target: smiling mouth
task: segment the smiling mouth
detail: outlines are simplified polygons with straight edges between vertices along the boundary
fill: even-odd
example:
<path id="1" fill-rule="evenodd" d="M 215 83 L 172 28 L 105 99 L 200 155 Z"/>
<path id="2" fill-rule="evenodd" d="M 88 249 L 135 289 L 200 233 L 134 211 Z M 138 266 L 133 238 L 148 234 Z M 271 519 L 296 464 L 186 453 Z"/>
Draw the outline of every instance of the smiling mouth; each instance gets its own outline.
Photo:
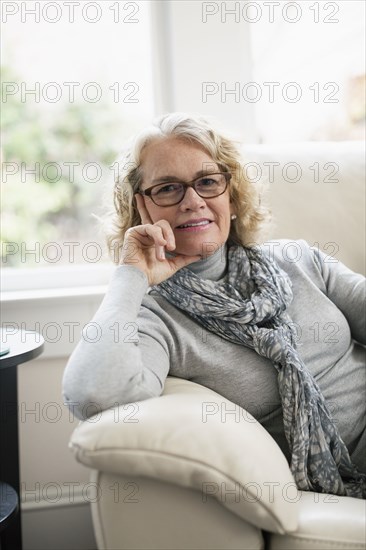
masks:
<path id="1" fill-rule="evenodd" d="M 209 221 L 211 220 L 203 220 L 203 221 L 192 223 L 183 224 L 178 226 L 177 225 L 177 229 L 183 229 L 197 227 L 206 226 L 213 222 Z"/>

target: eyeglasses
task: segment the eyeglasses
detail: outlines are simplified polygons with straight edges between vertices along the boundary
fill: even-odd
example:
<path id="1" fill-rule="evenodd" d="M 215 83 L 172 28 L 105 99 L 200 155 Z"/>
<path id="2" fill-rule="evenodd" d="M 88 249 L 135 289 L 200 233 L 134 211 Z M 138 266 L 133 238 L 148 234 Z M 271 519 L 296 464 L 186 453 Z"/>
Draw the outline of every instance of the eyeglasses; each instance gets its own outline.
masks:
<path id="1" fill-rule="evenodd" d="M 155 185 L 145 190 L 139 190 L 138 193 L 149 197 L 155 204 L 162 207 L 166 207 L 175 205 L 182 201 L 187 191 L 188 187 L 193 187 L 196 193 L 202 198 L 213 198 L 223 194 L 226 190 L 231 178 L 231 174 L 227 172 L 222 173 L 216 173 L 204 175 L 197 178 L 190 182 L 168 182 Z"/>

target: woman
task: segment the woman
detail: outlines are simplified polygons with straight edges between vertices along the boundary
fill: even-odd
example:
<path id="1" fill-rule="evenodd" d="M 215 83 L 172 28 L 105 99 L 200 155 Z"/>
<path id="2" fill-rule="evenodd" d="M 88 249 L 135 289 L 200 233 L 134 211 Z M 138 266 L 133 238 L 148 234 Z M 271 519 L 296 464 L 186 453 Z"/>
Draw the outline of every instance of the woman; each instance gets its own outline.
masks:
<path id="1" fill-rule="evenodd" d="M 289 242 L 283 241 L 270 258 L 264 247 L 253 245 L 266 218 L 254 186 L 244 178 L 240 155 L 233 142 L 214 130 L 206 120 L 181 114 L 163 116 L 153 127 L 138 135 L 126 154 L 115 187 L 115 228 L 108 240 L 111 252 L 119 246 L 118 264 L 102 304 L 69 360 L 64 377 L 64 399 L 80 419 L 95 413 L 95 404 L 101 409 L 160 395 L 167 375 L 182 377 L 209 387 L 249 411 L 272 435 L 288 459 L 299 489 L 348 495 L 365 498 L 365 370 L 361 343 L 365 344 L 364 293 L 363 277 L 352 272 L 340 263 L 327 263 L 323 254 L 310 248 L 305 241 L 297 241 L 302 253 L 298 262 L 289 261 L 282 249 Z M 316 340 L 311 328 L 316 320 L 322 327 L 331 322 L 338 329 L 332 343 Z M 97 329 L 98 338 L 91 337 L 90 327 Z M 301 339 L 294 327 L 301 328 Z"/>

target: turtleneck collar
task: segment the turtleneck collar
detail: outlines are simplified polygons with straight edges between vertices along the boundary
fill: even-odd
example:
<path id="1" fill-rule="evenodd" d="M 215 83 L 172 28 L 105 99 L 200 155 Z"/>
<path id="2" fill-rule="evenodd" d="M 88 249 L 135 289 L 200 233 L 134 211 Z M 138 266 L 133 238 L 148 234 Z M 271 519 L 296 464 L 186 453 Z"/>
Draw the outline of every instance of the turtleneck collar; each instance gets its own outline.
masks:
<path id="1" fill-rule="evenodd" d="M 189 264 L 186 268 L 193 272 L 200 277 L 206 279 L 214 281 L 218 281 L 224 277 L 226 273 L 227 267 L 227 243 L 225 243 L 213 253 L 205 258 Z M 175 254 L 165 252 L 167 256 Z"/>

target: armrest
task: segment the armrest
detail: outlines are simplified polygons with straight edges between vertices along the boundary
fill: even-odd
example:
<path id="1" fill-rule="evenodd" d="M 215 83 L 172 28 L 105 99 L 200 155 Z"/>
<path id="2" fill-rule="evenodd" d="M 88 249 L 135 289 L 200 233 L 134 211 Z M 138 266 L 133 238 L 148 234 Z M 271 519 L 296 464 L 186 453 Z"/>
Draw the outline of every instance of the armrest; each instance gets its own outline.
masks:
<path id="1" fill-rule="evenodd" d="M 298 512 L 295 484 L 285 457 L 273 439 L 261 425 L 246 411 L 208 388 L 186 380 L 168 377 L 163 394 L 157 397 L 107 410 L 79 424 L 72 436 L 70 446 L 78 461 L 91 468 L 111 473 L 144 476 L 196 489 L 201 492 L 203 501 L 213 497 L 219 500 L 222 505 L 259 528 L 282 534 L 296 529 Z"/>

